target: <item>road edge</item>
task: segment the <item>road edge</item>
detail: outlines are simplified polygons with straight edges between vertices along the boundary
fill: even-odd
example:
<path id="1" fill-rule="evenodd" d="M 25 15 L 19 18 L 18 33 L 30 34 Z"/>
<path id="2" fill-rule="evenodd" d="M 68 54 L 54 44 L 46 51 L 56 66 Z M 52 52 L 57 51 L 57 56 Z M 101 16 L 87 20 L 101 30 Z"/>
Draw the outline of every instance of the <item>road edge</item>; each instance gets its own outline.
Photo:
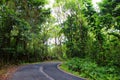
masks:
<path id="1" fill-rule="evenodd" d="M 84 78 L 80 77 L 68 72 L 61 69 L 60 70 L 60 65 L 63 63 L 59 63 L 57 66 L 57 69 L 67 74 L 71 75 L 75 77 L 80 78 L 84 80 L 87 80 Z"/>

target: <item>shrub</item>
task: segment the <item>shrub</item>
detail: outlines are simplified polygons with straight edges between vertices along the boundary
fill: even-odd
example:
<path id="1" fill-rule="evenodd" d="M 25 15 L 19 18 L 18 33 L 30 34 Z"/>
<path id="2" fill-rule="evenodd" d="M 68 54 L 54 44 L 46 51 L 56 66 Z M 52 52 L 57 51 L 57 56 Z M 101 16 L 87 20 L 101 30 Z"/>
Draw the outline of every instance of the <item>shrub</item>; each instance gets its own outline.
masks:
<path id="1" fill-rule="evenodd" d="M 82 59 L 78 58 L 74 58 L 72 59 L 65 63 L 67 64 L 64 65 L 67 65 L 70 71 L 71 70 L 76 72 L 80 72 L 79 73 L 82 77 L 86 77 L 92 80 L 119 80 L 120 79 L 119 75 L 119 71 L 115 70 L 118 69 L 113 66 L 109 67 L 111 66 L 101 66 L 101 67 L 96 64 L 96 63 L 89 59 Z"/>

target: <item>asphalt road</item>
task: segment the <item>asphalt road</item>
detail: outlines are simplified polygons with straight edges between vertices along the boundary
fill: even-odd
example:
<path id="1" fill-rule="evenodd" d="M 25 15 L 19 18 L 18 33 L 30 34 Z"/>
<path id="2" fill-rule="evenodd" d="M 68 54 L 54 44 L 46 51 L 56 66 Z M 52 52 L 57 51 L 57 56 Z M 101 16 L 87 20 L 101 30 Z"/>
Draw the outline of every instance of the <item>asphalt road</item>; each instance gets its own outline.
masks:
<path id="1" fill-rule="evenodd" d="M 80 78 L 79 78 L 72 75 L 66 73 L 58 69 L 57 65 L 61 63 L 58 62 L 48 62 L 44 63 L 38 64 L 33 64 L 20 67 L 13 75 L 11 79 L 9 80 L 85 80 Z"/>

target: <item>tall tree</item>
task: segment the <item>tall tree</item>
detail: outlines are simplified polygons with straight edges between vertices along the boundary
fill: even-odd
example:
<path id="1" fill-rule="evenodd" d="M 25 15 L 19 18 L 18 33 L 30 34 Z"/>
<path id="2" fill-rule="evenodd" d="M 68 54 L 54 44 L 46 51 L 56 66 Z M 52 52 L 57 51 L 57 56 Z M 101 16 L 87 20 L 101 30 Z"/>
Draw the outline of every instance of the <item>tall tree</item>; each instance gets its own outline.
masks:
<path id="1" fill-rule="evenodd" d="M 30 55 L 32 55 L 31 52 L 29 54 L 29 50 L 30 48 L 35 51 L 33 52 L 36 56 L 38 48 L 34 46 L 35 44 L 40 45 L 43 43 L 39 43 L 41 38 L 38 38 L 42 36 L 40 34 L 42 28 L 41 24 L 44 23 L 49 16 L 50 14 L 50 9 L 47 9 L 43 6 L 46 4 L 46 0 L 43 1 L 39 0 L 34 0 L 36 1 L 30 0 L 1 0 L 0 9 L 0 23 L 1 27 L 0 32 L 0 51 L 1 59 L 5 59 L 7 58 L 9 63 L 9 59 L 10 60 L 16 61 L 13 59 L 25 60 L 29 61 L 30 57 L 35 57 Z M 2 58 L 4 54 L 5 58 Z M 33 40 L 34 37 L 34 42 Z M 44 47 L 44 44 L 43 45 Z"/>

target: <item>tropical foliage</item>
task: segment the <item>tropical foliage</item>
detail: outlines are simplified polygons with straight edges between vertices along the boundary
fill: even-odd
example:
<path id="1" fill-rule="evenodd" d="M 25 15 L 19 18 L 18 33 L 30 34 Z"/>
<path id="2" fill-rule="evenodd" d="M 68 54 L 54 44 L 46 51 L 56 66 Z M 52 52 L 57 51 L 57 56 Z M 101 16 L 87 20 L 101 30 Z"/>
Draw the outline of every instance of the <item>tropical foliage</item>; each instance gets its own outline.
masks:
<path id="1" fill-rule="evenodd" d="M 120 60 L 120 1 L 118 0 L 103 0 L 99 3 L 97 8 L 93 6 L 92 1 L 93 0 L 55 0 L 53 6 L 49 8 L 45 7 L 52 4 L 47 0 L 0 0 L 0 66 L 4 65 L 5 64 L 12 63 L 16 64 L 26 62 L 33 62 L 46 60 L 57 59 L 69 59 L 73 58 L 75 59 L 70 61 L 66 64 L 68 68 L 74 71 L 81 72 L 85 73 L 85 77 L 89 77 L 91 79 L 98 79 L 96 80 L 103 78 L 104 80 L 108 79 L 109 80 L 112 78 L 115 80 L 119 79 L 118 75 L 119 75 L 120 68 L 119 70 L 120 64 L 119 65 Z M 109 75 L 101 76 L 102 75 L 107 74 L 105 73 L 109 73 Z M 95 69 L 93 71 L 93 68 L 97 68 Z M 77 57 L 79 58 L 75 58 L 73 57 Z M 70 66 L 73 65 L 75 66 Z"/>

